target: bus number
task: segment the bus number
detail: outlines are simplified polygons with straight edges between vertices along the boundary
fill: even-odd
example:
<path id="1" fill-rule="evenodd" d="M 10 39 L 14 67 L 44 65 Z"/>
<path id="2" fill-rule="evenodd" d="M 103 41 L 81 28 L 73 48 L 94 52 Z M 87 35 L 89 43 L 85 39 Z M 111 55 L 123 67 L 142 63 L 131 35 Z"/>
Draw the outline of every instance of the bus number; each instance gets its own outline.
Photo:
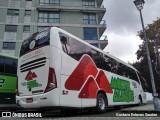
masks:
<path id="1" fill-rule="evenodd" d="M 36 36 L 36 40 L 42 39 L 43 38 L 47 36 L 48 34 L 48 32 L 43 32 L 41 33 Z"/>
<path id="2" fill-rule="evenodd" d="M 3 87 L 3 85 L 5 81 L 5 79 L 0 78 L 0 87 Z"/>

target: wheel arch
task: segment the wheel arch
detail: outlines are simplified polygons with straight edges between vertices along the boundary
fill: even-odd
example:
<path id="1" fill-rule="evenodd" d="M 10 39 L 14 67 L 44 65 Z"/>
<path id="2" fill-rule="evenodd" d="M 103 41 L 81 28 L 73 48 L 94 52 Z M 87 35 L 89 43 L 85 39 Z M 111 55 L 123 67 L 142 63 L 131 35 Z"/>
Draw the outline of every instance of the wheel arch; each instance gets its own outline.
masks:
<path id="1" fill-rule="evenodd" d="M 106 93 L 104 92 L 106 91 L 100 90 L 97 92 L 97 97 L 99 93 L 102 93 L 105 97 L 107 101 L 107 106 L 108 104 L 108 98 Z"/>
<path id="2" fill-rule="evenodd" d="M 141 94 L 138 95 L 138 100 L 140 100 L 140 105 L 143 105 L 143 99 Z"/>

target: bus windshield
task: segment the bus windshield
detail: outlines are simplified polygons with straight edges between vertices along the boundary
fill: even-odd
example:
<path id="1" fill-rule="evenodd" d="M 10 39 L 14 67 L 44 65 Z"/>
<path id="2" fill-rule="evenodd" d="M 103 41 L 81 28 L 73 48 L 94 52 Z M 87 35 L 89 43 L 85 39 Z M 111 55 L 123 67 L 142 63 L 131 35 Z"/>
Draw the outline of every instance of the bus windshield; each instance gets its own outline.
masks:
<path id="1" fill-rule="evenodd" d="M 21 56 L 37 48 L 45 46 L 50 44 L 50 31 L 49 33 L 50 29 L 48 29 L 41 32 L 38 32 L 34 34 L 28 38 L 23 41 L 20 51 L 20 56 Z"/>

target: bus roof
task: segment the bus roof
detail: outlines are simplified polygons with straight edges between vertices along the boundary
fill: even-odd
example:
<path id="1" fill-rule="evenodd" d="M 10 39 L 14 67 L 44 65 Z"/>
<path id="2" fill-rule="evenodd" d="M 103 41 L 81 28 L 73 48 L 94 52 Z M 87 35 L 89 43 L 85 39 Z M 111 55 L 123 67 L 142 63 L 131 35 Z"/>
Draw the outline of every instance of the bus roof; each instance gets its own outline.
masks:
<path id="1" fill-rule="evenodd" d="M 66 32 L 66 31 L 56 27 L 51 27 L 51 29 L 57 29 L 57 30 L 62 32 L 65 33 L 69 34 L 70 36 L 76 38 L 76 40 L 77 40 L 83 43 L 96 50 L 110 57 L 123 64 L 137 71 L 133 66 L 123 61 L 116 57 L 111 55 L 112 54 L 107 53 L 104 51 L 94 46 L 79 38 L 75 36 L 68 32 Z"/>
<path id="2" fill-rule="evenodd" d="M 5 54 L 0 53 L 0 56 L 8 57 L 9 58 L 18 59 L 18 57 Z"/>

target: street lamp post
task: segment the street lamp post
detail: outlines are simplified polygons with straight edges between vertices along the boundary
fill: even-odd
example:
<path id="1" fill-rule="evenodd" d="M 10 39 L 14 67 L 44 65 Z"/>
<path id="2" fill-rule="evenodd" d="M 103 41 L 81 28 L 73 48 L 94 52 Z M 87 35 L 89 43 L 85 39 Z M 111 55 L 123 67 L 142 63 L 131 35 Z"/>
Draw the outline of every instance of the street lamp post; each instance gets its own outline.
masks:
<path id="1" fill-rule="evenodd" d="M 158 95 L 156 91 L 154 78 L 153 73 L 151 62 L 151 61 L 148 45 L 148 40 L 147 39 L 145 30 L 144 25 L 142 14 L 142 11 L 141 11 L 143 8 L 144 2 L 145 4 L 144 0 L 135 0 L 134 3 L 138 10 L 139 10 L 140 14 L 140 15 L 142 26 L 144 37 L 145 45 L 147 56 L 147 57 L 149 68 L 151 80 L 152 85 L 153 95 L 154 108 L 156 111 L 160 111 L 160 101 L 158 97 Z"/>

